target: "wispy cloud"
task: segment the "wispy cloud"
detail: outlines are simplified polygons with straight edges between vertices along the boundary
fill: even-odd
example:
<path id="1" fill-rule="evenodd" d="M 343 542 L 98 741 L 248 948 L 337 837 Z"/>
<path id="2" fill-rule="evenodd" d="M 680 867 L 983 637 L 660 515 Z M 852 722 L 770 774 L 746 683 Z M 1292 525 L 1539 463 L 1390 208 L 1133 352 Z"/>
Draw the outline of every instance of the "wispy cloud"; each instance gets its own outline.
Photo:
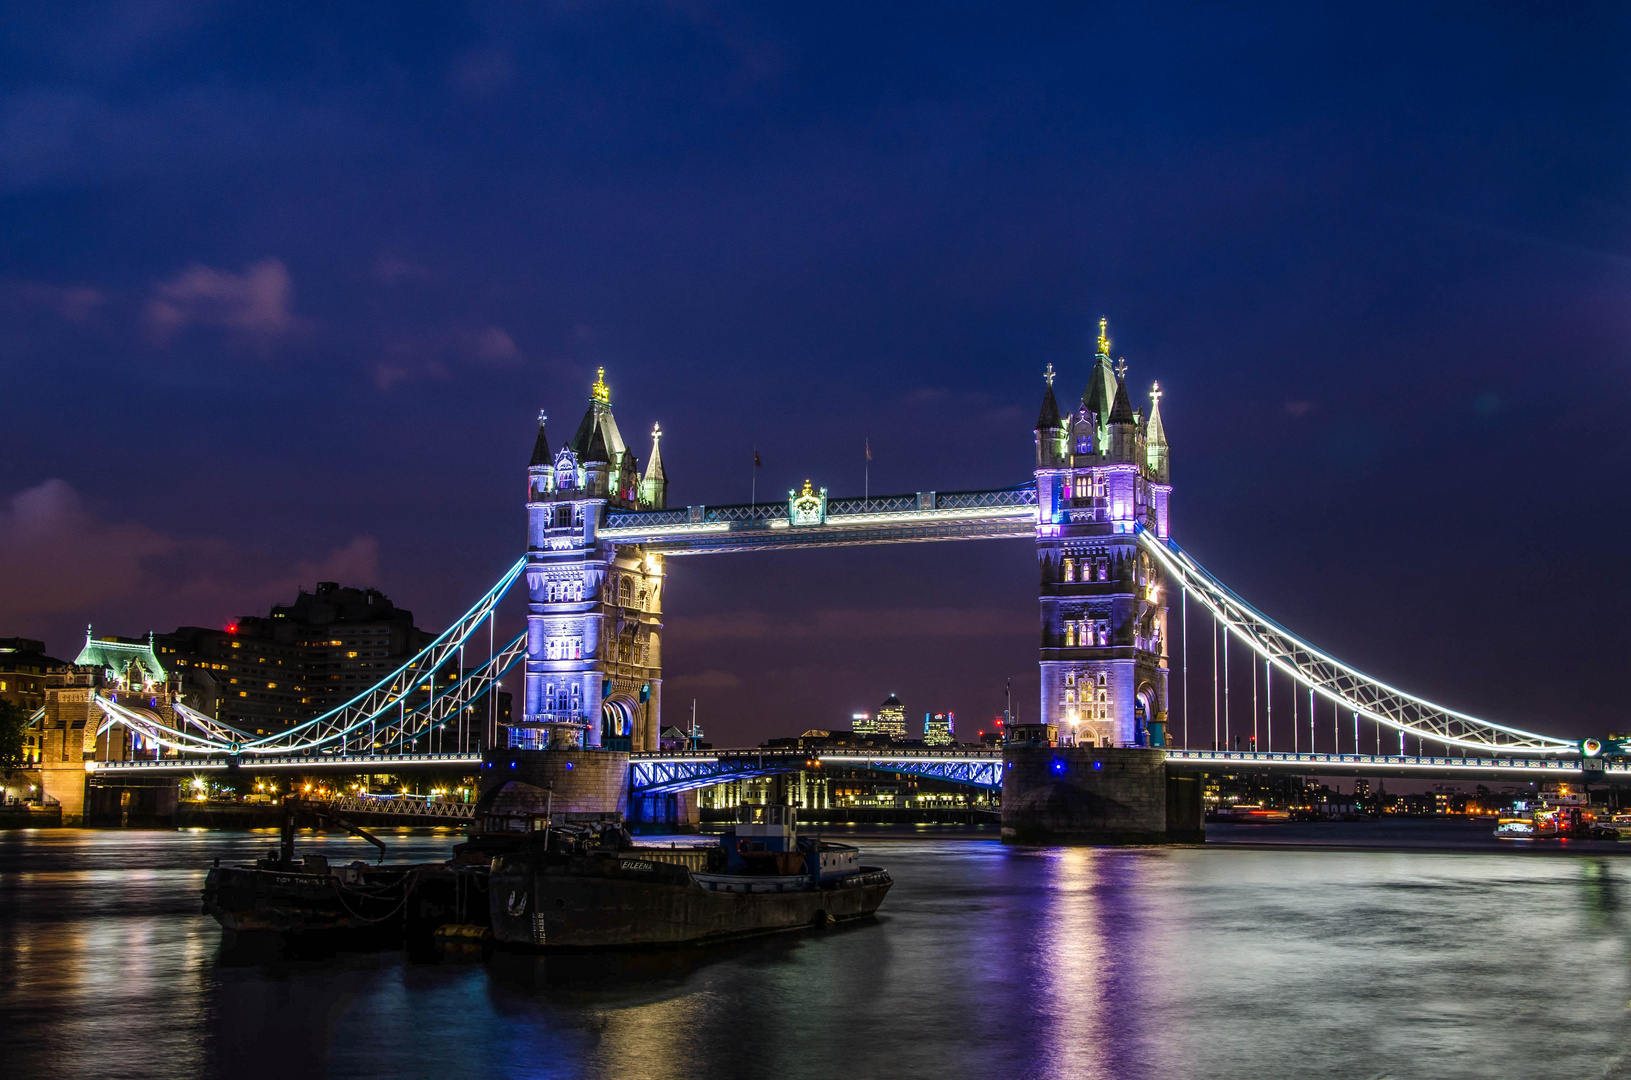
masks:
<path id="1" fill-rule="evenodd" d="M 292 285 L 286 264 L 274 257 L 250 264 L 241 275 L 196 263 L 170 278 L 154 283 L 144 312 L 148 326 L 157 340 L 165 341 L 189 326 L 213 326 L 243 333 L 266 342 L 289 331 L 296 324 L 291 311 Z"/>
<path id="2" fill-rule="evenodd" d="M 316 558 L 284 560 L 212 537 L 174 534 L 140 522 L 108 520 L 94 511 L 74 487 L 61 479 L 51 479 L 17 494 L 0 507 L 0 626 L 63 626 L 63 616 L 114 623 L 126 632 L 198 622 L 213 623 L 292 598 L 298 587 L 311 587 L 317 580 L 334 580 L 356 585 L 378 584 L 379 545 L 372 537 L 360 536 Z"/>

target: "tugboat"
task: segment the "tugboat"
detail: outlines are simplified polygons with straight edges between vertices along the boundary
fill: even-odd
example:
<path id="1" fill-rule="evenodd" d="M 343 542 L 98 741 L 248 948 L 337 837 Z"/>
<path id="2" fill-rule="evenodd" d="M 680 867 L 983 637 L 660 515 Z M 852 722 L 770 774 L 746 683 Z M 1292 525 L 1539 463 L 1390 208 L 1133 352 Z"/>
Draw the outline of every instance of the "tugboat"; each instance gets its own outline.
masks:
<path id="1" fill-rule="evenodd" d="M 607 827 L 549 830 L 529 848 L 492 855 L 489 881 L 489 911 L 494 939 L 500 944 L 552 950 L 696 945 L 726 938 L 794 930 L 867 917 L 876 913 L 893 881 L 885 869 L 860 865 L 858 848 L 798 835 L 793 807 L 744 804 L 734 829 L 723 834 L 717 847 L 698 849 L 635 848 L 618 822 Z"/>
<path id="2" fill-rule="evenodd" d="M 293 835 L 303 819 L 334 826 L 374 844 L 384 859 L 385 843 L 322 803 L 286 798 L 280 846 L 250 865 L 216 866 L 209 870 L 203 892 L 203 912 L 215 918 L 227 934 L 268 934 L 291 937 L 313 934 L 343 934 L 350 942 L 387 945 L 415 935 L 427 937 L 437 925 L 463 923 L 471 911 L 480 919 L 486 912 L 485 874 L 481 869 L 449 863 L 372 865 L 360 860 L 333 866 L 325 856 L 314 854 L 296 858 Z"/>

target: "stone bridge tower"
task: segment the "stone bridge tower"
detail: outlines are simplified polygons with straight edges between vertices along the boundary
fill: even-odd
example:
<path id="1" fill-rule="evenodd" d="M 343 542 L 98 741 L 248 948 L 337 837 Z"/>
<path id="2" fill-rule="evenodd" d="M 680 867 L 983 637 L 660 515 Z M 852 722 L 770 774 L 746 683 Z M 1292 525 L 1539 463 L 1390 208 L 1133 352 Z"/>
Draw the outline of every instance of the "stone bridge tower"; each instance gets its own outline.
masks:
<path id="1" fill-rule="evenodd" d="M 654 427 L 651 456 L 643 474 L 633 451 L 625 445 L 610 408 L 610 391 L 601 368 L 592 387 L 590 404 L 572 439 L 552 454 L 542 413 L 528 470 L 528 621 L 523 714 L 511 726 L 512 745 L 533 749 L 577 744 L 620 749 L 656 750 L 660 728 L 663 557 L 635 546 L 619 547 L 596 537 L 607 509 L 665 509 L 667 481 L 659 449 L 660 431 Z"/>
<path id="2" fill-rule="evenodd" d="M 1059 741 L 1098 746 L 1164 746 L 1168 696 L 1168 599 L 1160 566 L 1139 548 L 1134 526 L 1141 525 L 1165 540 L 1169 527 L 1169 451 L 1159 411 L 1160 388 L 1152 388 L 1149 415 L 1133 410 L 1127 389 L 1125 360 L 1112 369 L 1105 320 L 1101 320 L 1096 356 L 1080 404 L 1062 414 L 1055 396 L 1051 364 L 1036 433 L 1037 530 L 1041 609 L 1041 722 L 1058 725 Z"/>

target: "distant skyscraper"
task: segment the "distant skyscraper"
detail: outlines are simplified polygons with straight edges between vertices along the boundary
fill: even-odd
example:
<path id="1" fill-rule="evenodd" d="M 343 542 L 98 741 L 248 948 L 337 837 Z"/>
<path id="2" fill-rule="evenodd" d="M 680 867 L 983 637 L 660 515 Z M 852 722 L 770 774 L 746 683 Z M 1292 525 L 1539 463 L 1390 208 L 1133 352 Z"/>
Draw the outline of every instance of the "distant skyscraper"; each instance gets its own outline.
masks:
<path id="1" fill-rule="evenodd" d="M 905 740 L 907 736 L 904 705 L 892 693 L 878 709 L 874 718 L 873 733 L 886 735 L 895 740 Z"/>
<path id="2" fill-rule="evenodd" d="M 924 735 L 925 744 L 931 746 L 945 746 L 952 745 L 956 742 L 954 727 L 955 721 L 954 712 L 925 714 Z"/>
<path id="3" fill-rule="evenodd" d="M 852 730 L 854 734 L 863 736 L 875 734 L 877 729 L 875 721 L 871 715 L 865 712 L 852 713 Z"/>

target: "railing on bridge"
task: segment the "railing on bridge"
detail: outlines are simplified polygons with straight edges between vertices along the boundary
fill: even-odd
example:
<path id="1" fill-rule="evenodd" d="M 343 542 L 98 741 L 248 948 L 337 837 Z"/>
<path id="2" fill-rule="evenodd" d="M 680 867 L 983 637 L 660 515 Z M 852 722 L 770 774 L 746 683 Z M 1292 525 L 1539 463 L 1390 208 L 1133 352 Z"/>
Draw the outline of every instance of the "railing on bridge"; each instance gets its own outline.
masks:
<path id="1" fill-rule="evenodd" d="M 822 499 L 820 512 L 812 519 L 794 520 L 787 502 L 691 507 L 681 510 L 610 512 L 596 535 L 620 544 L 639 544 L 651 551 L 671 555 L 960 539 L 985 539 L 1035 536 L 1036 492 L 1034 484 L 1014 488 L 958 492 L 924 492 L 864 498 Z"/>
<path id="2" fill-rule="evenodd" d="M 328 805 L 340 811 L 442 820 L 464 823 L 474 819 L 474 806 L 470 803 L 428 800 L 405 797 L 340 796 L 325 800 Z"/>
<path id="3" fill-rule="evenodd" d="M 1631 774 L 1631 763 L 1618 759 L 1593 759 L 1589 771 L 1581 758 L 1493 756 L 1448 756 L 1188 750 L 1167 749 L 1167 766 L 1210 771 L 1284 771 L 1308 773 L 1364 771 L 1445 774 L 1471 773 L 1522 774 L 1570 777 L 1595 772 L 1620 775 Z"/>
<path id="4" fill-rule="evenodd" d="M 849 767 L 907 775 L 990 788 L 1001 787 L 1001 751 L 956 749 L 940 750 L 881 750 L 875 754 L 848 750 L 760 750 L 631 754 L 631 794 L 669 794 L 733 781 L 830 766 Z"/>

